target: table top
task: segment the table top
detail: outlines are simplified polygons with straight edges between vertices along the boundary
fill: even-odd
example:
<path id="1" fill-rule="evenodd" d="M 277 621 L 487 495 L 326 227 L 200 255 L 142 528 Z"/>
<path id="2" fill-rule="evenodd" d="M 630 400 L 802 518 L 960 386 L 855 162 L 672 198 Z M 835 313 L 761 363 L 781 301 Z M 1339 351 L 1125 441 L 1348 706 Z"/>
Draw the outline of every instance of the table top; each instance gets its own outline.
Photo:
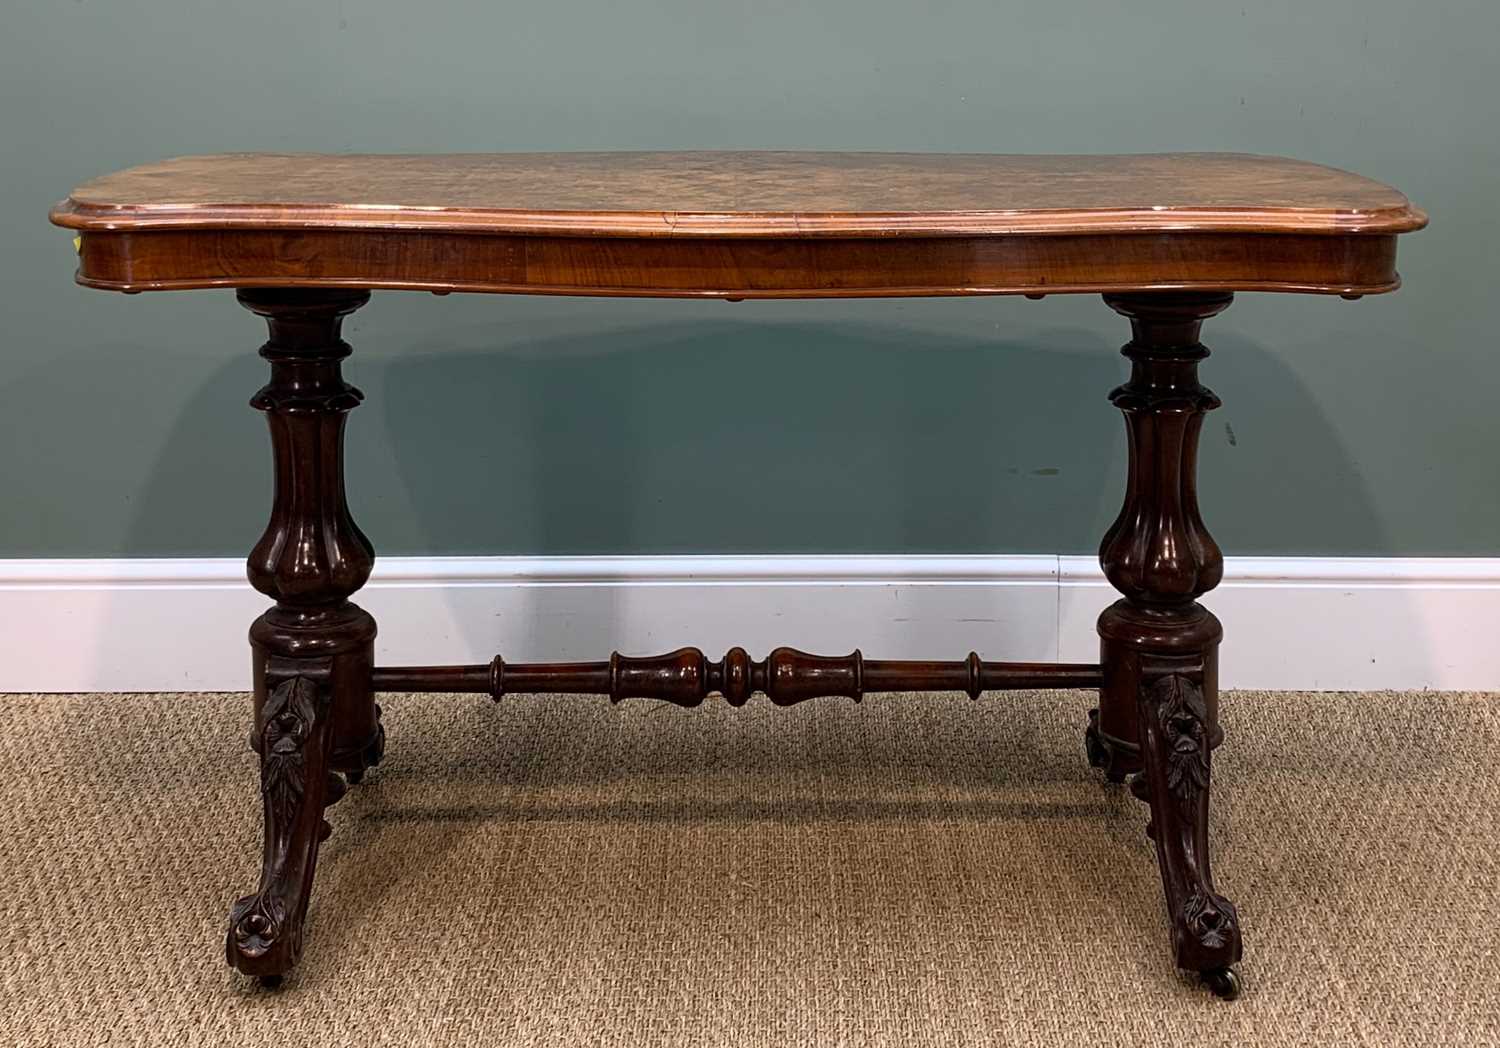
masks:
<path id="1" fill-rule="evenodd" d="M 1364 295 L 1396 288 L 1396 236 L 1424 226 L 1427 217 L 1391 187 L 1338 169 L 1282 158 L 1229 154 L 1060 156 L 754 152 L 410 155 L 227 154 L 165 160 L 98 178 L 77 188 L 50 214 L 54 223 L 80 230 L 80 283 L 126 292 L 213 287 L 350 287 L 555 294 L 745 298 L 1011 294 L 1149 290 L 1290 291 Z"/>
<path id="2" fill-rule="evenodd" d="M 132 168 L 82 184 L 52 214 L 57 224 L 85 230 L 321 228 L 641 236 L 746 236 L 991 235 L 1177 231 L 1245 231 L 1317 234 L 1407 232 L 1425 225 L 1425 218 L 1397 189 L 1330 167 L 1276 157 L 1207 153 L 1077 156 L 796 152 L 592 153 L 410 155 L 229 154 L 178 158 Z"/>

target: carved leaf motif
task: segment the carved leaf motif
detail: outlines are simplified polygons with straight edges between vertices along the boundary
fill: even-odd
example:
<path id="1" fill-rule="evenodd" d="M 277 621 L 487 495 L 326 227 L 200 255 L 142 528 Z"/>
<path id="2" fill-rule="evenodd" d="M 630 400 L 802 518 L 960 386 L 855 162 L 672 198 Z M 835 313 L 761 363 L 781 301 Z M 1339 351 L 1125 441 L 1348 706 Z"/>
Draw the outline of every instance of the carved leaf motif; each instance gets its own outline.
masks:
<path id="1" fill-rule="evenodd" d="M 271 814 L 277 825 L 289 827 L 304 790 L 303 766 L 300 758 L 290 759 L 268 756 L 263 767 L 262 789 L 271 807 Z"/>
<path id="2" fill-rule="evenodd" d="M 314 725 L 321 695 L 318 685 L 305 677 L 295 677 L 276 687 L 263 709 L 262 747 L 262 791 L 267 801 L 271 824 L 284 833 L 290 833 L 306 784 L 306 746 Z"/>
<path id="3" fill-rule="evenodd" d="M 300 951 L 303 911 L 306 907 L 304 865 L 312 862 L 318 839 L 321 803 L 306 805 L 307 787 L 321 785 L 308 779 L 308 749 L 326 714 L 330 696 L 325 688 L 308 677 L 296 676 L 276 686 L 261 708 L 258 727 L 265 815 L 265 863 L 258 893 L 239 899 L 231 909 L 226 949 L 228 963 L 252 975 L 280 974 L 293 964 Z"/>
<path id="4" fill-rule="evenodd" d="M 1180 675 L 1169 675 L 1152 685 L 1150 693 L 1156 705 L 1158 720 L 1166 748 L 1166 786 L 1184 812 L 1190 814 L 1209 783 L 1209 764 L 1207 740 L 1207 706 L 1201 690 L 1188 678 Z"/>

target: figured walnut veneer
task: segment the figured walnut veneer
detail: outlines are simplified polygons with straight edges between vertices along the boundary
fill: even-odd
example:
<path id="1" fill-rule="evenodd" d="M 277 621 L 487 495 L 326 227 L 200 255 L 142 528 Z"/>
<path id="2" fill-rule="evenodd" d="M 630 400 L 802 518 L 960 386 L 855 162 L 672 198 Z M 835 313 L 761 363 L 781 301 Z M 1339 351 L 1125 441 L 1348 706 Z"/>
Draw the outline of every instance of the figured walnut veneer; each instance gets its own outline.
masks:
<path id="1" fill-rule="evenodd" d="M 844 153 L 702 152 L 413 155 L 236 154 L 179 158 L 123 171 L 83 184 L 52 212 L 53 222 L 82 231 L 80 282 L 125 291 L 225 286 L 310 286 L 640 296 L 812 297 L 1042 293 L 1160 289 L 1305 291 L 1357 295 L 1396 288 L 1395 236 L 1425 225 L 1426 217 L 1393 188 L 1347 172 L 1294 160 L 1233 154 L 1058 156 Z"/>

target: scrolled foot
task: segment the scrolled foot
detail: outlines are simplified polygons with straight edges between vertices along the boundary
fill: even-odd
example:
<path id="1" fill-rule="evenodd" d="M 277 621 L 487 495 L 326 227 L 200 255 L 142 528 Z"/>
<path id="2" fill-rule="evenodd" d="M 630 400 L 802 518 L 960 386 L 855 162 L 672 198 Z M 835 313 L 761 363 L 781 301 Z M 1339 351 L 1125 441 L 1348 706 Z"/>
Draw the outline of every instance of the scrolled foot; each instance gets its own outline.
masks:
<path id="1" fill-rule="evenodd" d="M 260 714 L 257 748 L 261 756 L 261 784 L 265 830 L 260 889 L 237 900 L 231 909 L 226 939 L 226 960 L 231 966 L 248 975 L 264 978 L 281 976 L 296 964 L 302 950 L 303 928 L 319 847 L 329 825 L 321 818 L 333 776 L 327 771 L 329 736 L 327 690 L 309 678 L 298 676 L 281 683 L 267 700 Z"/>
<path id="2" fill-rule="evenodd" d="M 1200 974 L 1200 979 L 1215 996 L 1226 1001 L 1232 1001 L 1240 998 L 1243 988 L 1239 975 L 1233 967 L 1226 966 L 1203 970 Z"/>
<path id="3" fill-rule="evenodd" d="M 288 923 L 288 914 L 280 899 L 271 895 L 259 893 L 238 900 L 231 909 L 229 929 L 226 946 L 226 959 L 231 966 L 244 973 L 263 978 L 278 978 L 296 963 L 302 948 L 302 928 L 300 919 Z"/>
<path id="4" fill-rule="evenodd" d="M 1209 795 L 1211 782 L 1208 708 L 1200 685 L 1187 673 L 1164 675 L 1141 692 L 1145 771 L 1135 784 L 1151 805 L 1151 834 L 1156 844 L 1177 966 L 1202 972 L 1226 970 L 1242 956 L 1240 919 L 1233 904 L 1215 890 L 1210 870 L 1208 839 Z"/>

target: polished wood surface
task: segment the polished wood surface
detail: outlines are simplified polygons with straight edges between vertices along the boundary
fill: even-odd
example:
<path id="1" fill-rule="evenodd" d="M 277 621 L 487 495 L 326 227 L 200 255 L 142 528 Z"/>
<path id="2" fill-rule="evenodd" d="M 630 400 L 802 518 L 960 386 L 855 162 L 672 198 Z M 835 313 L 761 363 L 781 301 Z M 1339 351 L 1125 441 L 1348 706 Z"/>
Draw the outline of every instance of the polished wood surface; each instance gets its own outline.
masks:
<path id="1" fill-rule="evenodd" d="M 55 223 L 82 231 L 80 282 L 125 292 L 205 287 L 308 286 L 559 294 L 749 298 L 1062 293 L 1142 290 L 1295 291 L 1362 295 L 1398 287 L 1395 236 L 1424 226 L 1426 217 L 1390 186 L 1335 169 L 1282 158 L 1227 154 L 1041 156 L 844 153 L 561 153 L 428 156 L 233 155 L 179 158 L 108 175 L 79 187 L 51 213 Z"/>
<path id="2" fill-rule="evenodd" d="M 1198 367 L 1210 354 L 1199 338 L 1202 323 L 1231 306 L 1232 294 L 1155 295 L 1138 293 L 1106 296 L 1106 304 L 1131 321 L 1132 338 L 1121 351 L 1132 364 L 1130 378 L 1109 396 L 1125 418 L 1128 453 L 1126 488 L 1120 512 L 1100 543 L 1099 560 L 1107 579 L 1123 597 L 1103 611 L 1097 624 L 1104 677 L 1099 707 L 1085 736 L 1090 759 L 1116 781 L 1133 771 L 1133 794 L 1151 806 L 1150 836 L 1155 841 L 1177 966 L 1202 972 L 1217 994 L 1237 996 L 1240 985 L 1232 967 L 1243 954 L 1238 911 L 1215 887 L 1210 870 L 1208 827 L 1212 748 L 1223 739 L 1218 723 L 1218 650 L 1223 631 L 1218 619 L 1196 600 L 1220 583 L 1224 557 L 1201 517 L 1197 495 L 1197 452 L 1204 414 L 1220 406 L 1219 398 L 1199 382 Z"/>
<path id="3" fill-rule="evenodd" d="M 860 701 L 866 694 L 899 691 L 963 691 L 975 699 L 988 691 L 1045 688 L 1100 688 L 1103 680 L 1099 664 L 1023 663 L 985 662 L 973 651 L 963 661 L 870 660 L 857 650 L 847 656 L 816 656 L 787 647 L 776 648 L 765 659 L 756 660 L 738 646 L 714 662 L 698 648 L 684 648 L 661 656 L 631 657 L 615 651 L 607 662 L 517 664 L 497 656 L 486 665 L 415 667 L 375 667 L 371 680 L 376 691 L 485 693 L 498 700 L 508 695 L 550 693 L 607 695 L 614 703 L 632 698 L 657 699 L 692 708 L 714 694 L 722 695 L 731 706 L 742 706 L 756 693 L 764 694 L 776 705 L 791 705 L 814 698 L 841 696 Z"/>
<path id="4" fill-rule="evenodd" d="M 1209 820 L 1212 750 L 1224 740 L 1218 721 L 1219 622 L 1197 599 L 1220 582 L 1223 559 L 1198 510 L 1197 446 L 1204 415 L 1220 403 L 1199 381 L 1200 327 L 1244 290 L 1370 293 L 1396 288 L 1396 238 L 1426 221 L 1396 190 L 1341 171 L 1277 158 L 1199 154 L 1122 157 L 923 156 L 887 154 L 690 153 L 376 157 L 234 155 L 177 159 L 105 177 L 79 188 L 51 217 L 81 231 L 79 281 L 119 291 L 228 286 L 269 325 L 270 380 L 251 401 L 269 422 L 276 477 L 271 518 L 247 565 L 250 583 L 276 603 L 253 624 L 254 748 L 260 756 L 264 843 L 259 887 L 231 907 L 225 956 L 239 970 L 276 984 L 299 960 L 320 843 L 332 831 L 322 812 L 383 757 L 385 738 L 375 691 L 594 693 L 696 706 L 715 692 L 737 707 L 762 692 L 776 705 L 884 691 L 1081 687 L 1099 690 L 1083 736 L 1089 761 L 1148 805 L 1175 959 L 1225 999 L 1240 994 L 1241 918 L 1210 874 Z M 1122 509 L 1100 544 L 1100 565 L 1121 597 L 1099 617 L 1099 664 L 885 661 L 776 649 L 760 661 L 736 647 L 714 662 L 697 648 L 593 662 L 384 667 L 374 665 L 375 620 L 349 600 L 371 575 L 375 552 L 347 508 L 343 466 L 344 419 L 363 397 L 342 378 L 341 320 L 366 302 L 371 288 L 608 295 L 830 297 L 1099 291 L 1131 323 L 1130 376 L 1110 397 L 1125 418 L 1129 459 Z"/>
<path id="5" fill-rule="evenodd" d="M 54 214 L 56 222 L 85 230 L 273 228 L 422 229 L 494 233 L 655 236 L 909 235 L 1116 232 L 1246 231 L 1294 233 L 1400 233 L 1419 228 L 1426 220 L 1401 193 L 1380 183 L 1334 168 L 1276 157 L 1208 153 L 1090 156 L 781 152 L 404 154 L 400 155 L 240 154 L 176 158 L 107 175 L 76 188 Z"/>
<path id="6" fill-rule="evenodd" d="M 332 831 L 322 812 L 383 755 L 384 735 L 370 685 L 376 624 L 373 617 L 346 599 L 366 583 L 374 563 L 374 548 L 351 517 L 345 497 L 343 462 L 345 419 L 363 396 L 341 376 L 341 362 L 351 351 L 341 337 L 342 319 L 368 302 L 369 292 L 284 290 L 244 291 L 239 301 L 267 321 L 270 337 L 260 350 L 272 376 L 250 402 L 267 416 L 275 468 L 272 515 L 246 563 L 250 585 L 277 602 L 251 625 L 254 725 L 250 744 L 260 757 L 264 831 L 262 867 L 257 890 L 232 904 L 225 944 L 227 961 L 239 970 L 275 982 L 298 961 L 321 841 Z"/>
<path id="7" fill-rule="evenodd" d="M 637 238 L 531 237 L 441 233 L 369 233 L 314 229 L 306 232 L 213 231 L 83 234 L 79 282 L 106 290 L 136 291 L 220 287 L 331 287 L 639 297 L 782 298 L 840 298 L 1174 290 L 1298 291 L 1352 296 L 1385 292 L 1398 287 L 1394 236 L 1323 237 L 1267 234 L 1142 234 L 856 239 Z"/>

